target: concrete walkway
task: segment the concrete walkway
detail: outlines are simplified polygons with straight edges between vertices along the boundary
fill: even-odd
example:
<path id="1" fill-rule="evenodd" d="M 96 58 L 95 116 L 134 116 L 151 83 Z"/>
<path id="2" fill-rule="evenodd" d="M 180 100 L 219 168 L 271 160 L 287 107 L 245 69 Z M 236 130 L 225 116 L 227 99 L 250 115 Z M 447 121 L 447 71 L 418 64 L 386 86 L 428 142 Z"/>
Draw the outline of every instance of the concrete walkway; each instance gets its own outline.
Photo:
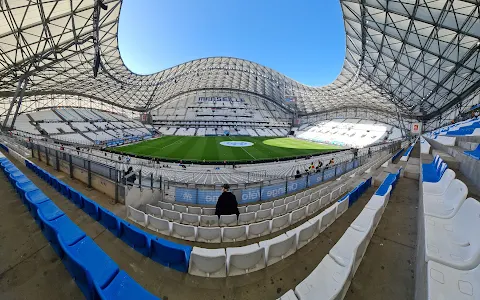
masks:
<path id="1" fill-rule="evenodd" d="M 61 261 L 41 232 L 38 226 L 5 176 L 1 171 L 0 176 L 0 189 L 1 193 L 0 202 L 0 299 L 10 300 L 17 299 L 84 299 L 83 295 L 74 282 Z"/>

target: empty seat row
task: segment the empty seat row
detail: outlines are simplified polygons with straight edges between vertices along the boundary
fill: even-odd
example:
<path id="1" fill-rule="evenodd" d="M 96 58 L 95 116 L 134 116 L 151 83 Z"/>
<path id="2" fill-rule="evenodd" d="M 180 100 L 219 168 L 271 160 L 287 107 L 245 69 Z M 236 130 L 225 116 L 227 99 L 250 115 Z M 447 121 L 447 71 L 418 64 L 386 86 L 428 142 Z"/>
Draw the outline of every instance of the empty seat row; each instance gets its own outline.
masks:
<path id="1" fill-rule="evenodd" d="M 223 215 L 219 217 L 215 215 L 196 215 L 168 210 L 146 204 L 147 213 L 129 206 L 127 210 L 127 217 L 138 224 L 164 235 L 170 235 L 177 238 L 193 241 L 212 243 L 229 242 L 233 242 L 260 237 L 280 230 L 298 222 L 308 216 L 313 214 L 333 201 L 340 195 L 340 187 L 332 192 L 315 201 L 301 207 L 284 205 L 269 210 L 261 211 L 250 213 L 240 214 L 238 220 L 236 215 Z M 349 199 L 338 211 L 339 214 L 343 213 L 371 184 L 371 178 L 369 178 L 341 199 Z M 289 204 L 295 204 L 299 202 L 294 201 Z M 219 227 L 219 225 L 224 225 L 224 227 Z"/>
<path id="2" fill-rule="evenodd" d="M 379 222 L 390 197 L 392 186 L 390 183 L 386 193 L 382 196 L 378 195 L 373 195 L 362 211 L 357 217 L 335 245 L 331 249 L 309 276 L 296 286 L 294 290 L 290 290 L 279 299 L 286 300 L 304 300 L 343 299 L 365 253 L 371 238 Z M 360 186 L 358 188 L 360 192 L 364 188 Z M 383 183 L 388 184 L 385 180 Z"/>
<path id="3" fill-rule="evenodd" d="M 468 188 L 462 181 L 455 179 L 456 175 L 454 171 L 450 169 L 440 172 L 439 165 L 447 166 L 441 162 L 441 158 L 436 156 L 432 164 L 422 164 L 422 185 L 424 236 L 425 262 L 427 266 L 427 287 L 428 299 L 480 299 L 480 237 L 475 229 L 480 226 L 480 202 L 473 198 L 467 198 Z M 431 180 L 433 171 L 436 181 L 426 181 L 425 177 Z"/>
<path id="4" fill-rule="evenodd" d="M 430 153 L 431 145 L 424 139 L 426 138 L 420 137 L 420 145 L 421 153 L 424 154 L 428 154 Z"/>
<path id="5" fill-rule="evenodd" d="M 413 150 L 414 144 L 415 146 L 416 141 L 410 145 L 407 149 L 403 155 L 400 159 L 402 161 L 408 161 L 409 158 L 412 150 Z"/>
<path id="6" fill-rule="evenodd" d="M 153 236 L 132 224 L 118 217 L 107 209 L 100 206 L 95 202 L 82 194 L 36 165 L 25 159 L 25 164 L 37 174 L 41 178 L 50 184 L 54 188 L 95 220 L 97 221 L 128 245 L 144 255 L 161 264 L 181 272 L 187 272 L 192 247 L 175 243 Z"/>
<path id="7" fill-rule="evenodd" d="M 15 188 L 21 199 L 37 223 L 55 251 L 59 255 L 67 269 L 87 299 L 132 299 L 132 297 L 138 297 L 142 299 L 159 299 L 146 291 L 125 272 L 119 269 L 118 265 L 88 236 L 74 223 L 13 164 L 0 153 L 0 161 L 2 170 Z"/>
<path id="8" fill-rule="evenodd" d="M 243 247 L 238 247 L 215 249 L 207 249 L 196 247 L 192 250 L 189 269 L 189 273 L 193 275 L 209 277 L 220 277 L 240 275 L 252 272 L 273 264 L 289 256 L 294 253 L 316 237 L 328 227 L 348 209 L 350 201 L 349 202 L 350 193 L 319 214 L 298 227 L 290 230 L 279 236 L 250 245 Z M 359 221 L 358 226 L 363 226 L 363 221 Z M 371 184 L 367 180 L 366 185 Z M 367 189 L 363 189 L 362 193 Z"/>

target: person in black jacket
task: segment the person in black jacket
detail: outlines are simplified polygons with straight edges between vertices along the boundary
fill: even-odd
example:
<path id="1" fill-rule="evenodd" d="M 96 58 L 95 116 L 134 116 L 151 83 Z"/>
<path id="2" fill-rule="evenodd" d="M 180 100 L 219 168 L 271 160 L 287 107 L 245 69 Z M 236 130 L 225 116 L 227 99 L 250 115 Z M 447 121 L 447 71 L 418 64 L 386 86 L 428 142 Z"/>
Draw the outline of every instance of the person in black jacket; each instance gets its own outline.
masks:
<path id="1" fill-rule="evenodd" d="M 236 214 L 238 219 L 239 214 L 238 205 L 235 195 L 229 191 L 230 187 L 227 183 L 222 186 L 222 193 L 219 197 L 216 206 L 215 214 L 220 218 L 220 215 L 227 215 Z"/>

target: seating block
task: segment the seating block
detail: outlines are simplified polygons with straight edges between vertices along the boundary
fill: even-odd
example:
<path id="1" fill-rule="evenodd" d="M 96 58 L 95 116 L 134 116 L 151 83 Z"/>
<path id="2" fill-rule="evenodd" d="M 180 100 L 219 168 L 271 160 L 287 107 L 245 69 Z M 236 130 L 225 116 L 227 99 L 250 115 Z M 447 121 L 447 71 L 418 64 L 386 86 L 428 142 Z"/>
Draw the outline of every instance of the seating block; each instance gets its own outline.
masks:
<path id="1" fill-rule="evenodd" d="M 190 260 L 189 269 L 188 273 L 192 275 L 207 277 L 226 277 L 226 252 L 224 248 L 218 249 L 209 249 L 194 247 L 191 253 Z"/>

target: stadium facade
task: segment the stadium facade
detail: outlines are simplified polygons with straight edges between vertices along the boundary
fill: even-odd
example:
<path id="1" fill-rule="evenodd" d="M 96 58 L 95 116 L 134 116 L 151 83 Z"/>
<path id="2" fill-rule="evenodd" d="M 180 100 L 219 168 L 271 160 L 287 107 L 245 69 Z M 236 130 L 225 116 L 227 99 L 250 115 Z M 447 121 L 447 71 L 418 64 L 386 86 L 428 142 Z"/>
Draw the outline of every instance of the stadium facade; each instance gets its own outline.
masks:
<path id="1" fill-rule="evenodd" d="M 307 86 L 276 71 L 254 62 L 230 57 L 212 57 L 195 60 L 146 76 L 134 74 L 123 64 L 118 45 L 118 29 L 120 21 L 122 1 L 117 0 L 25 1 L 6 1 L 0 1 L 0 115 L 1 119 L 14 118 L 17 113 L 47 107 L 69 106 L 102 108 L 114 111 L 147 112 L 188 92 L 214 89 L 247 92 L 281 104 L 287 99 L 294 99 L 296 111 L 299 117 L 341 112 L 360 112 L 373 118 L 416 119 L 423 121 L 430 130 L 444 123 L 478 98 L 480 86 L 480 3 L 475 0 L 452 1 L 448 0 L 431 1 L 341 0 L 346 36 L 346 56 L 342 71 L 334 83 L 321 87 Z"/>

